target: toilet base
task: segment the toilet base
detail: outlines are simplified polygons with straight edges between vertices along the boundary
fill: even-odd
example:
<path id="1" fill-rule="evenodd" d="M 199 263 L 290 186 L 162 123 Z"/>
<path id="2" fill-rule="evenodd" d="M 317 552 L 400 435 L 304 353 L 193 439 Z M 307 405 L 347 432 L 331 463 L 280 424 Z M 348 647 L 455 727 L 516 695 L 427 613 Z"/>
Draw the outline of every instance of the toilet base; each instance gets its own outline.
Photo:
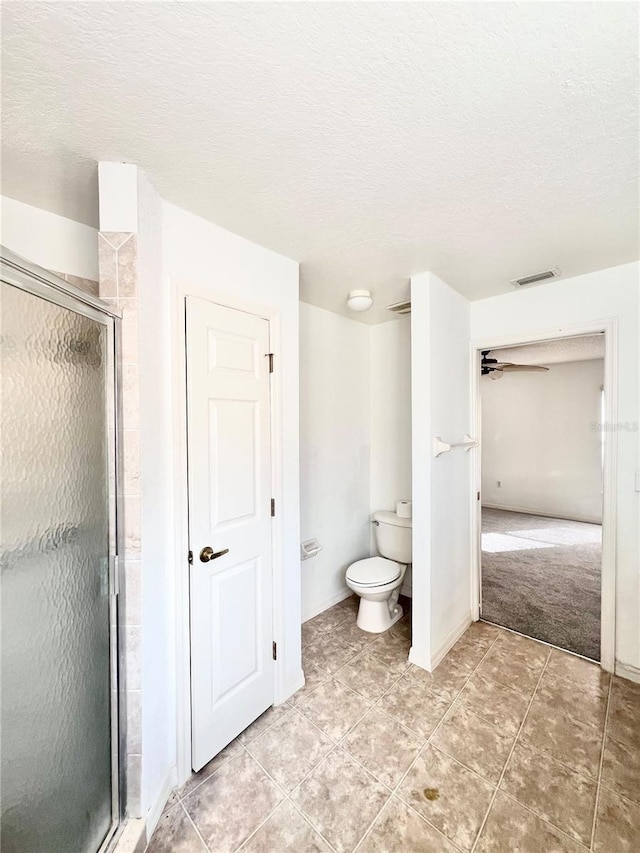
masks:
<path id="1" fill-rule="evenodd" d="M 403 614 L 403 609 L 401 605 L 397 603 L 397 595 L 395 604 L 389 599 L 378 601 L 361 598 L 358 611 L 357 622 L 357 626 L 362 630 L 371 633 L 381 633 L 387 630 L 402 618 Z M 390 604 L 392 609 L 390 613 Z"/>

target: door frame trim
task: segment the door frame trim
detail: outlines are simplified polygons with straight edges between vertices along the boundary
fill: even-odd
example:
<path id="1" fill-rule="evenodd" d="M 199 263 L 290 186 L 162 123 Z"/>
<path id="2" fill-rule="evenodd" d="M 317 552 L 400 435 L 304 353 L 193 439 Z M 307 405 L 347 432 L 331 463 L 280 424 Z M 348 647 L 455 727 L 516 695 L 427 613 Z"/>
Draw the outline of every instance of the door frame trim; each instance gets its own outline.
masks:
<path id="1" fill-rule="evenodd" d="M 472 340 L 470 344 L 471 394 L 471 422 L 480 443 L 474 454 L 470 500 L 471 532 L 471 611 L 474 622 L 479 619 L 481 587 L 481 503 L 475 496 L 481 489 L 481 400 L 479 364 L 482 350 L 540 342 L 591 334 L 605 333 L 604 382 L 604 421 L 611 424 L 616 423 L 618 407 L 617 393 L 618 381 L 618 325 L 616 317 L 529 332 Z M 604 430 L 603 434 L 604 454 L 603 479 L 602 558 L 601 581 L 601 633 L 600 666 L 606 671 L 615 672 L 616 632 L 616 538 L 617 434 L 615 430 Z"/>
<path id="2" fill-rule="evenodd" d="M 186 341 L 186 297 L 196 297 L 217 305 L 251 314 L 269 321 L 270 350 L 274 355 L 276 368 L 270 379 L 270 424 L 272 497 L 276 499 L 276 507 L 284 507 L 283 474 L 284 446 L 282 416 L 282 372 L 279 368 L 282 336 L 280 312 L 275 308 L 217 293 L 210 287 L 184 283 L 176 280 L 172 284 L 172 372 L 174 399 L 173 411 L 174 459 L 175 590 L 176 703 L 177 744 L 176 757 L 177 781 L 181 786 L 192 773 L 191 736 L 192 732 L 191 701 L 189 579 L 188 549 L 189 543 L 188 504 Z M 274 705 L 287 699 L 285 680 L 285 636 L 284 532 L 282 511 L 277 511 L 272 523 L 273 639 L 278 645 L 278 658 L 274 663 Z"/>

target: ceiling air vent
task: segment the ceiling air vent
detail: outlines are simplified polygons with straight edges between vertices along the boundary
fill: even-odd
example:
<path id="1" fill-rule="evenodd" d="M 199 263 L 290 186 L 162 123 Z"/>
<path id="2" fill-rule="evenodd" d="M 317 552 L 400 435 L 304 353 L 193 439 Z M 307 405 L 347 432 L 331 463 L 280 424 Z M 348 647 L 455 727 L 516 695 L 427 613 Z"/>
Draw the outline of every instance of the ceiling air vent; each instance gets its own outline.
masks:
<path id="1" fill-rule="evenodd" d="M 385 306 L 387 310 L 389 310 L 397 314 L 411 314 L 411 301 L 402 301 Z"/>
<path id="2" fill-rule="evenodd" d="M 556 267 L 551 269 L 519 278 L 513 279 L 511 280 L 511 284 L 516 287 L 522 287 L 538 283 L 560 276 L 560 268 Z"/>

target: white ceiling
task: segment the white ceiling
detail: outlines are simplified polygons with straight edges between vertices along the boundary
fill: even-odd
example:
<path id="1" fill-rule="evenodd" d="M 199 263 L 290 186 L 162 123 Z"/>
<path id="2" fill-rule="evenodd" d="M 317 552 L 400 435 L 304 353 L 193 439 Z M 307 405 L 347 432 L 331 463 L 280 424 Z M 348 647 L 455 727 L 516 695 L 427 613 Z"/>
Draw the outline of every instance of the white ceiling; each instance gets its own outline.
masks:
<path id="1" fill-rule="evenodd" d="M 558 339 L 519 346 L 499 348 L 491 351 L 490 356 L 502 362 L 509 362 L 517 364 L 532 364 L 545 365 L 557 363 L 603 359 L 605 355 L 605 337 L 601 334 L 595 334 Z"/>
<path id="2" fill-rule="evenodd" d="M 407 296 L 409 275 L 430 269 L 471 299 L 510 291 L 509 279 L 557 265 L 567 277 L 638 258 L 638 7 L 632 3 L 136 3 L 15 2 L 3 4 L 3 193 L 93 225 L 97 224 L 97 160 L 121 160 L 139 164 L 165 198 L 250 239 L 300 261 L 302 299 L 341 312 L 349 288 L 372 288 L 377 307 L 357 318 L 369 323 L 393 318 L 382 306 Z"/>

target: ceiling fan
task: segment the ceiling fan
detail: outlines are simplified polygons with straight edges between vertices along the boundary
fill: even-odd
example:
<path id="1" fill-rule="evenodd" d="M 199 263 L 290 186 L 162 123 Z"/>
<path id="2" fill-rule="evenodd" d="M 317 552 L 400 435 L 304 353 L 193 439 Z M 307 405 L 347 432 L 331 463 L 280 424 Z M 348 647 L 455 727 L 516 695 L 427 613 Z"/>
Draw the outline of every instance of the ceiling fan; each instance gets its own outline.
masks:
<path id="1" fill-rule="evenodd" d="M 489 354 L 491 350 L 482 351 L 481 372 L 482 376 L 488 375 L 491 379 L 496 380 L 502 378 L 505 372 L 546 372 L 550 368 L 539 365 L 524 365 L 505 362 L 500 362 L 494 358 L 489 358 Z"/>

